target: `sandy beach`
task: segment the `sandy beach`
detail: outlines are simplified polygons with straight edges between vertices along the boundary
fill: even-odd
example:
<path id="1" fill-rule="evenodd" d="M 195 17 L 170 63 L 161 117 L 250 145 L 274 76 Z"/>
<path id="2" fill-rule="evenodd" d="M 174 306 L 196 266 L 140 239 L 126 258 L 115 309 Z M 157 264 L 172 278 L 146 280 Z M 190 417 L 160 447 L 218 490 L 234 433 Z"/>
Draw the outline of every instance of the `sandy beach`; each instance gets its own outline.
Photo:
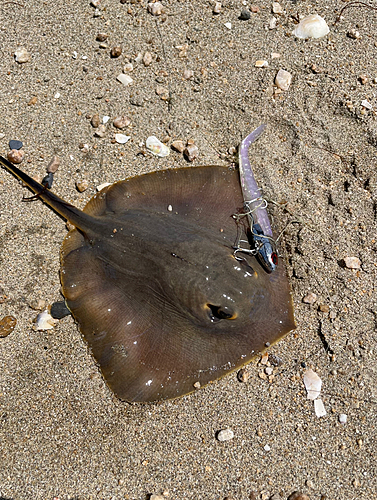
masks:
<path id="1" fill-rule="evenodd" d="M 0 318 L 11 315 L 18 319 L 14 331 L 0 341 L 0 498 L 4 500 L 143 500 L 147 498 L 229 500 L 263 499 L 284 500 L 297 490 L 313 500 L 367 500 L 377 493 L 377 309 L 376 286 L 377 262 L 377 67 L 377 9 L 350 5 L 336 24 L 337 15 L 348 2 L 284 0 L 278 6 L 266 1 L 224 0 L 220 7 L 207 0 L 163 0 L 160 16 L 149 12 L 145 0 L 101 0 L 96 7 L 87 0 L 53 1 L 19 0 L 0 4 L 0 155 L 7 156 L 11 139 L 23 141 L 21 170 L 42 179 L 53 156 L 61 158 L 52 191 L 81 209 L 95 193 L 98 185 L 161 169 L 202 165 L 230 165 L 241 139 L 264 122 L 268 129 L 249 152 L 255 176 L 265 195 L 275 236 L 284 230 L 278 246 L 291 283 L 297 328 L 269 350 L 269 366 L 261 363 L 260 355 L 246 367 L 249 379 L 241 383 L 235 372 L 181 399 L 145 405 L 120 402 L 107 387 L 71 315 L 63 319 L 52 330 L 35 331 L 32 324 L 39 311 L 32 308 L 40 298 L 47 306 L 60 299 L 59 251 L 68 229 L 63 220 L 41 202 L 21 203 L 22 197 L 31 195 L 12 175 L 0 168 Z M 191 163 L 173 149 L 166 158 L 157 158 L 145 149 L 145 140 L 153 135 L 170 146 L 176 140 L 195 142 L 199 156 Z M 303 40 L 292 35 L 299 19 L 317 13 L 325 19 L 331 31 L 323 38 Z M 327 414 L 318 418 L 302 382 L 306 370 L 313 369 L 322 379 L 321 399 Z M 293 76 L 288 90 L 278 89 L 274 79 L 281 68 Z M 114 117 L 127 116 L 130 122 L 122 131 L 113 126 Z M 235 433 L 232 440 L 220 442 L 216 433 L 229 428 Z M 114 141 L 116 132 L 131 136 L 125 145 Z M 116 79 L 122 72 L 133 80 L 128 86 Z M 359 259 L 355 269 L 347 265 L 349 256 Z M 19 49 L 27 62 L 17 62 L 14 55 Z M 85 181 L 89 187 L 80 193 L 75 184 Z M 95 114 L 104 126 L 93 128 Z"/>

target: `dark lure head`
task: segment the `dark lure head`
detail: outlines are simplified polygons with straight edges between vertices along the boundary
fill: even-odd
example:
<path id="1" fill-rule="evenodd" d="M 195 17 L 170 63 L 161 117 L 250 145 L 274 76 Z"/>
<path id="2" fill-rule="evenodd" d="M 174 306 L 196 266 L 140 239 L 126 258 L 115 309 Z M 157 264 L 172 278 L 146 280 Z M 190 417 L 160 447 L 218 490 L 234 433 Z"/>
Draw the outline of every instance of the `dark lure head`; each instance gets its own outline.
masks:
<path id="1" fill-rule="evenodd" d="M 252 241 L 252 245 L 256 253 L 256 256 L 259 262 L 268 273 L 274 272 L 278 264 L 278 257 L 275 240 L 269 236 L 265 236 L 259 224 L 255 223 L 252 227 L 251 235 Z"/>

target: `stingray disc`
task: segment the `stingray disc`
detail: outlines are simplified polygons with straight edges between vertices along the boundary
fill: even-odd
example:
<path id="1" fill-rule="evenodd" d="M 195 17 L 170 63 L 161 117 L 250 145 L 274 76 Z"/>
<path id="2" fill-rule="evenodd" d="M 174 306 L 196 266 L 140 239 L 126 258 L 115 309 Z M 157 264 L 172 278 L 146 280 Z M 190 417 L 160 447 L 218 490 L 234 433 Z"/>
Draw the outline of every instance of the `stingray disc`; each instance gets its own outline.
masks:
<path id="1" fill-rule="evenodd" d="M 69 232 L 64 241 L 61 254 L 61 278 L 66 301 L 108 385 L 122 400 L 144 402 L 175 398 L 193 391 L 196 381 L 202 386 L 245 364 L 254 356 L 265 349 L 266 343 L 273 344 L 295 327 L 290 289 L 282 258 L 275 273 L 267 274 L 252 255 L 236 260 L 232 250 L 237 234 L 237 222 L 231 217 L 242 208 L 243 202 L 238 173 L 223 167 L 198 167 L 160 171 L 125 180 L 108 187 L 92 198 L 82 212 L 76 210 L 75 230 Z"/>

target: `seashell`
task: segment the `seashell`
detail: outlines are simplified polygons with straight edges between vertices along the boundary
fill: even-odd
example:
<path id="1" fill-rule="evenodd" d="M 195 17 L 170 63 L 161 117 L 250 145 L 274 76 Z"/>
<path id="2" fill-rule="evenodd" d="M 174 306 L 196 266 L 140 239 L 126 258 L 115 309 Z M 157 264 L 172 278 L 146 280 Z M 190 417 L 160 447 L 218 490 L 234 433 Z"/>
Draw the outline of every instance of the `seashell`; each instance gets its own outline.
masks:
<path id="1" fill-rule="evenodd" d="M 155 155 L 159 157 L 165 157 L 169 155 L 170 151 L 168 147 L 160 141 L 154 136 L 151 136 L 147 138 L 146 143 L 146 148 Z"/>
<path id="2" fill-rule="evenodd" d="M 268 67 L 268 61 L 266 60 L 257 60 L 255 63 L 255 67 L 261 68 Z"/>
<path id="3" fill-rule="evenodd" d="M 49 314 L 50 313 L 46 310 L 38 314 L 38 315 L 35 322 L 35 330 L 40 331 L 53 329 L 54 327 L 58 322 L 59 321 L 55 319 Z"/>
<path id="4" fill-rule="evenodd" d="M 301 22 L 300 22 L 293 32 L 295 36 L 302 39 L 313 38 L 317 39 L 323 37 L 329 33 L 329 28 L 325 20 L 320 16 L 316 14 L 305 17 Z"/>
<path id="5" fill-rule="evenodd" d="M 275 83 L 278 88 L 284 91 L 288 90 L 292 80 L 292 74 L 285 70 L 281 69 L 280 69 L 277 74 L 275 78 Z"/>
<path id="6" fill-rule="evenodd" d="M 133 83 L 133 79 L 128 75 L 124 74 L 120 74 L 117 76 L 117 80 L 121 82 L 123 85 L 127 86 L 132 84 Z"/>
<path id="7" fill-rule="evenodd" d="M 327 412 L 326 412 L 322 399 L 316 399 L 314 402 L 314 407 L 316 416 L 319 417 L 325 416 Z"/>
<path id="8" fill-rule="evenodd" d="M 308 369 L 305 373 L 303 379 L 305 387 L 307 391 L 307 399 L 314 400 L 319 396 L 321 390 L 322 382 L 320 378 L 312 369 Z"/>
<path id="9" fill-rule="evenodd" d="M 115 134 L 115 141 L 120 144 L 124 144 L 128 142 L 131 137 L 132 136 L 123 135 L 125 134 L 121 134 L 117 133 L 119 134 Z"/>
<path id="10" fill-rule="evenodd" d="M 99 192 L 106 187 L 111 185 L 111 183 L 106 182 L 104 183 L 103 183 L 97 186 L 96 188 L 98 192 Z"/>

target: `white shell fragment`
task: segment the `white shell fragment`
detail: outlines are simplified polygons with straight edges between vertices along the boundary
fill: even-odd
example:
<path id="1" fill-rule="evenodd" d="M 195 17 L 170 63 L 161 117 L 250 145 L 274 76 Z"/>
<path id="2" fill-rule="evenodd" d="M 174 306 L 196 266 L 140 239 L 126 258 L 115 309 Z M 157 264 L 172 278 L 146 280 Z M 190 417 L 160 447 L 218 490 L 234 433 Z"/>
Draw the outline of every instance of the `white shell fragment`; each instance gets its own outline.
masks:
<path id="1" fill-rule="evenodd" d="M 302 39 L 313 38 L 321 38 L 327 35 L 330 31 L 328 26 L 325 20 L 320 16 L 316 14 L 304 18 L 298 25 L 293 32 L 295 36 Z"/>
<path id="2" fill-rule="evenodd" d="M 128 75 L 124 74 L 120 74 L 117 76 L 117 80 L 120 81 L 123 85 L 128 86 L 132 84 L 133 83 L 133 79 Z"/>
<path id="3" fill-rule="evenodd" d="M 292 74 L 285 70 L 281 69 L 280 69 L 277 74 L 275 78 L 275 83 L 278 88 L 284 91 L 288 90 L 292 80 Z"/>
<path id="4" fill-rule="evenodd" d="M 19 48 L 15 51 L 14 55 L 16 62 L 18 62 L 20 64 L 28 62 L 30 59 L 30 55 L 28 51 L 24 48 Z"/>
<path id="5" fill-rule="evenodd" d="M 222 442 L 232 440 L 234 437 L 234 433 L 231 429 L 227 428 L 228 429 L 224 429 L 218 432 L 217 437 L 218 441 Z"/>
<path id="6" fill-rule="evenodd" d="M 170 149 L 164 144 L 160 141 L 154 136 L 151 136 L 147 138 L 146 143 L 146 148 L 155 155 L 159 157 L 165 157 L 169 155 L 170 151 Z"/>
<path id="7" fill-rule="evenodd" d="M 38 315 L 36 319 L 35 328 L 37 331 L 48 330 L 53 329 L 54 327 L 58 322 L 58 320 L 53 318 L 48 312 L 47 309 L 39 314 Z"/>
<path id="8" fill-rule="evenodd" d="M 347 420 L 347 415 L 343 413 L 341 413 L 340 415 L 339 413 L 338 419 L 341 424 L 346 424 Z"/>
<path id="9" fill-rule="evenodd" d="M 314 401 L 314 405 L 315 413 L 317 417 L 321 417 L 325 416 L 327 412 L 326 411 L 322 400 L 321 399 L 317 399 Z"/>
<path id="10" fill-rule="evenodd" d="M 124 144 L 128 142 L 130 140 L 131 136 L 129 136 L 122 134 L 115 134 L 115 141 L 120 144 Z"/>
<path id="11" fill-rule="evenodd" d="M 99 192 L 106 187 L 111 185 L 111 183 L 106 182 L 102 184 L 101 184 L 96 187 L 97 191 Z"/>
<path id="12" fill-rule="evenodd" d="M 255 63 L 255 67 L 262 68 L 264 67 L 268 67 L 268 61 L 266 60 L 257 60 Z"/>
<path id="13" fill-rule="evenodd" d="M 314 400 L 319 396 L 321 390 L 322 382 L 320 378 L 312 369 L 308 369 L 305 373 L 303 379 L 305 387 L 307 391 L 307 399 Z"/>
<path id="14" fill-rule="evenodd" d="M 361 106 L 362 106 L 367 109 L 370 110 L 374 107 L 372 105 L 369 101 L 365 100 L 362 100 L 361 102 Z"/>

